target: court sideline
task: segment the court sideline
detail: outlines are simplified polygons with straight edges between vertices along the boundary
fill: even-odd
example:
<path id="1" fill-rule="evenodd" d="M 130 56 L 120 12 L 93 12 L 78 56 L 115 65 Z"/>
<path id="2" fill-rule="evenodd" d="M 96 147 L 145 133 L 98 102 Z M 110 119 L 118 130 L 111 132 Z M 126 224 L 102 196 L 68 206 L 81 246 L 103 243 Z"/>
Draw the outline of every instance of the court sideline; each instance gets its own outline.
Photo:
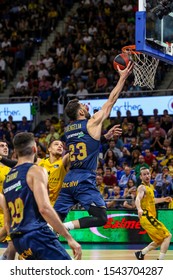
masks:
<path id="1" fill-rule="evenodd" d="M 134 257 L 134 252 L 141 249 L 147 245 L 145 244 L 104 244 L 100 243 L 96 244 L 88 243 L 83 243 L 85 244 L 81 244 L 83 253 L 82 259 L 85 260 L 136 260 L 135 255 Z M 154 251 L 149 252 L 145 258 L 147 260 L 156 260 L 158 256 L 159 251 L 158 250 L 154 250 Z M 165 258 L 165 260 L 173 260 L 173 244 L 171 244 Z M 5 243 L 0 243 L 0 256 L 8 245 Z M 64 242 L 64 246 L 67 250 L 72 257 L 72 252 Z"/>

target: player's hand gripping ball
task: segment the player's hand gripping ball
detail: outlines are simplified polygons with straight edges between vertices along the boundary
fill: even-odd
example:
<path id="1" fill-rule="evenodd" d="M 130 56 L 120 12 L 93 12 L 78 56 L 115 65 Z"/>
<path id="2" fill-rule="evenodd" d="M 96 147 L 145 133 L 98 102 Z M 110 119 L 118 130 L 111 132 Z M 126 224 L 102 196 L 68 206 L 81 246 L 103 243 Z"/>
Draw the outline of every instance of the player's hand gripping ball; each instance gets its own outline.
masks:
<path id="1" fill-rule="evenodd" d="M 120 69 L 120 70 L 124 70 L 127 66 L 130 60 L 131 61 L 132 61 L 129 55 L 125 53 L 120 53 L 122 54 L 118 54 L 114 59 L 113 62 L 113 66 L 116 71 L 118 70 L 117 67 L 118 65 Z"/>

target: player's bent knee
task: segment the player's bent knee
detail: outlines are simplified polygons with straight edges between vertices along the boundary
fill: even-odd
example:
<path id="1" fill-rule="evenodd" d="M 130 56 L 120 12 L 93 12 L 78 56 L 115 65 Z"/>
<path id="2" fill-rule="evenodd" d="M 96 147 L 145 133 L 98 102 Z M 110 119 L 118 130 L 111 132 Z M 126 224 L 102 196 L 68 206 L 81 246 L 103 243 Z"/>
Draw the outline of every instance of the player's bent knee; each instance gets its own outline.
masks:
<path id="1" fill-rule="evenodd" d="M 107 222 L 107 216 L 106 212 L 104 213 L 103 213 L 102 217 L 101 215 L 102 226 L 106 224 Z"/>

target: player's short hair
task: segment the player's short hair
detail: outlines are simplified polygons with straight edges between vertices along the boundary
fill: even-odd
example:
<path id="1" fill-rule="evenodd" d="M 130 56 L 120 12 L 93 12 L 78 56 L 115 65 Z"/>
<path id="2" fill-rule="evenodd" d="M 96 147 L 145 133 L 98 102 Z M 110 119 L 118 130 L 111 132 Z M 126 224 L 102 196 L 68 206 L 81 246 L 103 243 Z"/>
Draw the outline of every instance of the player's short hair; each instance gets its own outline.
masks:
<path id="1" fill-rule="evenodd" d="M 53 142 L 58 141 L 62 143 L 62 141 L 58 139 L 54 138 L 56 137 L 51 137 L 51 138 L 48 144 L 48 149 L 50 147 Z"/>
<path id="2" fill-rule="evenodd" d="M 13 142 L 14 149 L 15 149 L 18 156 L 23 156 L 32 155 L 33 151 L 32 148 L 35 143 L 34 133 L 24 132 L 19 132 L 21 133 L 17 133 L 14 137 Z"/>
<path id="3" fill-rule="evenodd" d="M 140 175 L 141 173 L 141 172 L 145 170 L 149 170 L 149 168 L 145 167 L 141 167 L 140 170 Z"/>
<path id="4" fill-rule="evenodd" d="M 65 112 L 67 116 L 68 116 L 71 121 L 73 121 L 77 119 L 77 115 L 78 111 L 80 108 L 80 104 L 78 99 L 72 99 L 74 100 L 70 100 L 67 104 L 65 108 Z"/>

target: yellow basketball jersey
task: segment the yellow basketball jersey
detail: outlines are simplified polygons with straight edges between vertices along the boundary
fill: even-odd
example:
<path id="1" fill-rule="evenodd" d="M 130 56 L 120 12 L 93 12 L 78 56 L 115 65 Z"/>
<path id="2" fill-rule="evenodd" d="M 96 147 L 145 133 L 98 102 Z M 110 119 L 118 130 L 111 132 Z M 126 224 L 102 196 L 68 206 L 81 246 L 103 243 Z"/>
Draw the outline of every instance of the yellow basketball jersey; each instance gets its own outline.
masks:
<path id="1" fill-rule="evenodd" d="M 1 165 L 0 163 L 0 193 L 2 193 L 3 185 L 3 183 L 7 174 L 9 173 L 10 169 L 10 168 L 4 165 Z M 0 214 L 3 214 L 2 209 L 0 209 Z"/>
<path id="2" fill-rule="evenodd" d="M 48 179 L 49 195 L 50 201 L 52 205 L 53 206 L 58 196 L 58 194 L 62 186 L 62 183 L 64 178 L 66 174 L 66 170 L 65 170 L 62 158 L 59 159 L 52 163 L 51 164 L 49 158 L 45 158 L 47 159 L 42 159 L 38 164 L 38 165 L 43 167 L 47 170 L 48 174 Z"/>
<path id="3" fill-rule="evenodd" d="M 156 217 L 156 212 L 155 201 L 154 192 L 152 187 L 146 185 L 142 182 L 143 185 L 145 186 L 146 190 L 145 194 L 141 201 L 141 208 L 144 210 L 148 210 L 148 212 L 152 214 L 153 217 Z"/>

